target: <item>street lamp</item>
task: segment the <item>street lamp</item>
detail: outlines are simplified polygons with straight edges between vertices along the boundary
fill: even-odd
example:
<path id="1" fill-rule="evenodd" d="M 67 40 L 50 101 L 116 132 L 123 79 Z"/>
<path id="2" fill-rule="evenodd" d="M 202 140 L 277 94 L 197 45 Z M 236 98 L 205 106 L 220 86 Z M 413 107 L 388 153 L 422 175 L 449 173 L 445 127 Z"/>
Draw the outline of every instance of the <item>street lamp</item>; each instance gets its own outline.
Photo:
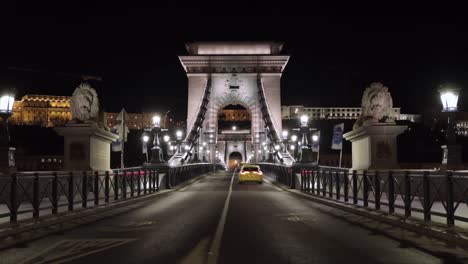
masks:
<path id="1" fill-rule="evenodd" d="M 13 108 L 14 102 L 15 92 L 12 90 L 5 93 L 4 95 L 0 97 L 0 116 L 3 122 L 2 121 L 3 126 L 1 130 L 0 143 L 0 170 L 4 172 L 11 172 L 16 171 L 14 153 L 15 149 L 9 146 L 10 141 L 10 137 L 8 127 L 8 119 L 12 116 L 13 112 Z"/>
<path id="2" fill-rule="evenodd" d="M 287 152 L 288 138 L 288 132 L 287 130 L 283 130 L 282 132 L 283 144 L 283 152 Z"/>
<path id="3" fill-rule="evenodd" d="M 163 154 L 160 143 L 160 135 L 163 130 L 160 125 L 161 118 L 157 115 L 156 115 L 152 117 L 153 128 L 152 129 L 154 136 L 152 151 L 151 163 L 153 164 L 157 164 L 166 163 L 163 158 Z"/>
<path id="4" fill-rule="evenodd" d="M 458 108 L 457 106 L 460 90 L 456 85 L 447 84 L 440 86 L 439 91 L 442 106 L 442 112 L 447 115 L 446 145 L 441 146 L 443 153 L 442 164 L 442 168 L 447 169 L 455 169 L 462 168 L 462 147 L 456 144 L 456 136 L 455 131 L 456 119 L 456 115 Z"/>
<path id="5" fill-rule="evenodd" d="M 170 141 L 170 136 L 169 135 L 165 135 L 163 138 L 164 142 L 166 142 L 166 143 Z"/>
<path id="6" fill-rule="evenodd" d="M 148 162 L 148 155 L 147 144 L 149 140 L 149 136 L 145 134 L 144 134 L 142 138 L 143 144 L 143 153 L 147 154 L 146 155 L 146 162 Z"/>
<path id="7" fill-rule="evenodd" d="M 299 162 L 302 163 L 311 163 L 312 161 L 312 150 L 308 143 L 308 139 L 307 139 L 310 129 L 308 126 L 308 116 L 303 114 L 300 118 L 301 125 L 300 129 L 299 129 L 302 134 L 301 150 L 301 154 Z"/>
<path id="8" fill-rule="evenodd" d="M 177 130 L 179 131 L 176 131 L 176 140 L 177 148 L 177 152 L 181 152 L 181 148 L 180 150 L 182 139 L 182 135 L 183 135 L 181 130 Z"/>

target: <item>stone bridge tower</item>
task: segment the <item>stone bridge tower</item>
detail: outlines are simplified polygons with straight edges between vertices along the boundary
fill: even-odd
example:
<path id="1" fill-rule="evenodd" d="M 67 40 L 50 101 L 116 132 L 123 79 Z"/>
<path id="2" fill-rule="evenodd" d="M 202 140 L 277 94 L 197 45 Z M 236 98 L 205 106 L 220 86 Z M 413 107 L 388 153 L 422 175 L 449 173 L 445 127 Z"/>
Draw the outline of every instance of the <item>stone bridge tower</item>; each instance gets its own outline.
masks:
<path id="1" fill-rule="evenodd" d="M 198 125 L 199 136 L 196 143 L 204 147 L 205 153 L 212 163 L 218 159 L 227 162 L 231 153 L 236 152 L 241 153 L 243 161 L 249 160 L 260 161 L 261 157 L 260 151 L 262 142 L 267 140 L 273 144 L 278 144 L 281 139 L 280 135 L 282 130 L 281 107 L 281 93 L 280 82 L 283 71 L 290 56 L 280 55 L 282 44 L 271 42 L 197 42 L 186 45 L 189 56 L 178 56 L 186 72 L 188 79 L 188 95 L 187 136 Z M 221 110 L 228 105 L 238 105 L 249 111 L 251 122 L 250 129 L 235 131 L 218 128 L 218 117 Z M 203 119 L 198 121 L 204 98 L 208 99 Z"/>

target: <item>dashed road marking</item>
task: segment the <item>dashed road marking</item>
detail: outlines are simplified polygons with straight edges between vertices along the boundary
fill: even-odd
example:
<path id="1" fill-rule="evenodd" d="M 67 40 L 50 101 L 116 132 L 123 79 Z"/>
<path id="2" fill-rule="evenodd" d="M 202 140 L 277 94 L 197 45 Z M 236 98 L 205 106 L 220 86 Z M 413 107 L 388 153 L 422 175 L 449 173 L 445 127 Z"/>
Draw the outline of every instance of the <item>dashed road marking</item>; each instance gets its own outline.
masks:
<path id="1" fill-rule="evenodd" d="M 40 252 L 18 263 L 25 264 L 56 264 L 63 263 L 89 255 L 93 254 L 115 247 L 123 245 L 136 240 L 137 239 L 68 239 L 66 240 L 62 240 Z"/>

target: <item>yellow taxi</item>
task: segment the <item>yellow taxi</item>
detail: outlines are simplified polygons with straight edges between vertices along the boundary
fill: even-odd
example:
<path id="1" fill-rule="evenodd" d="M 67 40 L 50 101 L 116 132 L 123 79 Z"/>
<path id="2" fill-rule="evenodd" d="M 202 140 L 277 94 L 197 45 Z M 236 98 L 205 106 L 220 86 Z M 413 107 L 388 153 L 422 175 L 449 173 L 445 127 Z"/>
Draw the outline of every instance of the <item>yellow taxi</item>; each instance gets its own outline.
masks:
<path id="1" fill-rule="evenodd" d="M 263 173 L 258 165 L 246 164 L 241 167 L 241 168 L 239 172 L 239 183 L 241 184 L 245 182 L 256 182 L 262 184 L 263 182 Z"/>

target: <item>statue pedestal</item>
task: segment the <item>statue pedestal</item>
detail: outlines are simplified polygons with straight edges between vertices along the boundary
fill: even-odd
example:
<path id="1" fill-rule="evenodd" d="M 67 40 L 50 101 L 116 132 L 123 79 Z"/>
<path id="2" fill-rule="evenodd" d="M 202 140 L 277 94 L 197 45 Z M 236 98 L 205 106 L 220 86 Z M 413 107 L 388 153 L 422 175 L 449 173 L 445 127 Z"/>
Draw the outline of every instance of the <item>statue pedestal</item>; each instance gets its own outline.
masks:
<path id="1" fill-rule="evenodd" d="M 63 127 L 58 127 L 54 129 L 59 135 L 64 136 L 64 163 L 63 170 L 82 170 L 105 171 L 110 170 L 110 144 L 118 139 L 118 135 L 98 127 L 97 123 L 84 123 L 80 124 L 74 123 L 70 123 Z"/>
<path id="2" fill-rule="evenodd" d="M 343 135 L 344 138 L 352 142 L 352 170 L 363 170 L 386 169 L 398 169 L 399 167 L 397 160 L 397 146 L 396 137 L 405 131 L 407 127 L 393 124 L 383 123 L 376 123 L 371 125 L 357 128 Z"/>

